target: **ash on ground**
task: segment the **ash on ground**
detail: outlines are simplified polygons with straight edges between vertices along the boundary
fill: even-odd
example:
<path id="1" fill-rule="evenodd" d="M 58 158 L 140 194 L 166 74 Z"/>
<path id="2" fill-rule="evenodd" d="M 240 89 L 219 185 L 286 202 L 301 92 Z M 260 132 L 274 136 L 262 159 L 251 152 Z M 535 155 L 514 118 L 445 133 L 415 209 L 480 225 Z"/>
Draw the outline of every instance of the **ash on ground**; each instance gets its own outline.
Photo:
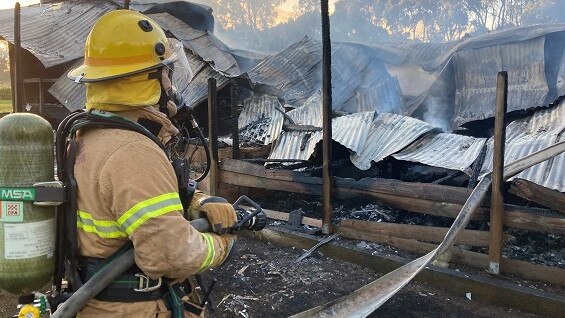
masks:
<path id="1" fill-rule="evenodd" d="M 373 270 L 326 257 L 319 252 L 315 252 L 300 262 L 296 261 L 305 251 L 301 249 L 281 247 L 244 237 L 240 237 L 227 263 L 222 267 L 203 274 L 204 281 L 209 281 L 213 278 L 219 279 L 211 298 L 217 309 L 210 314 L 210 318 L 241 317 L 245 318 L 286 317 L 323 304 L 348 294 L 382 276 Z M 472 295 L 460 294 L 451 294 L 421 283 L 411 283 L 370 316 L 382 318 L 413 317 L 435 318 L 440 317 L 474 317 L 533 318 L 538 316 L 506 308 L 491 306 L 472 300 Z M 352 244 L 347 240 L 338 238 L 337 244 Z"/>
<path id="2" fill-rule="evenodd" d="M 515 238 L 504 246 L 503 256 L 510 259 L 526 261 L 531 263 L 560 268 L 565 268 L 565 236 L 561 235 L 537 232 L 511 228 L 506 228 L 504 232 Z M 377 222 L 383 222 L 445 227 L 450 227 L 454 220 L 450 218 L 430 215 L 395 209 L 374 203 L 368 200 L 333 200 L 332 203 L 334 208 L 333 217 L 335 223 L 345 219 L 352 219 Z M 322 219 L 322 203 L 320 197 L 297 194 L 293 194 L 278 192 L 268 196 L 268 201 L 264 198 L 256 200 L 265 208 L 286 212 L 298 210 L 305 216 Z M 489 227 L 488 222 L 471 221 L 466 229 L 488 231 Z M 380 246 L 384 249 L 388 249 L 405 256 L 411 255 L 394 248 L 375 243 L 366 243 L 369 247 Z M 468 247 L 470 251 L 488 254 L 488 248 Z"/>

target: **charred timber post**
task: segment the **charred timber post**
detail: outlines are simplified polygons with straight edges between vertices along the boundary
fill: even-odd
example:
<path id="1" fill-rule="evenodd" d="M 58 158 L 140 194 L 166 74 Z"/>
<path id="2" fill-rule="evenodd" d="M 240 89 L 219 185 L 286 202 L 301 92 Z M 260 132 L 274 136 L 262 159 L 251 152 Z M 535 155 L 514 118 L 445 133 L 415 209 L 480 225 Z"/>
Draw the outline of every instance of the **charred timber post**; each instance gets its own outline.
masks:
<path id="1" fill-rule="evenodd" d="M 21 65 L 20 61 L 21 43 L 21 26 L 20 22 L 21 14 L 21 10 L 20 3 L 16 1 L 14 12 L 14 48 L 13 61 L 12 65 L 14 68 L 14 76 L 12 84 L 12 88 L 14 91 L 13 95 L 14 99 L 13 103 L 14 111 L 19 113 L 21 110 L 21 89 L 20 91 L 21 73 L 20 67 Z"/>
<path id="2" fill-rule="evenodd" d="M 214 196 L 217 194 L 218 180 L 218 151 L 217 128 L 217 102 L 216 104 L 217 93 L 216 80 L 213 78 L 208 78 L 208 130 L 209 144 L 211 155 L 211 160 L 208 178 L 209 182 L 209 191 L 210 195 Z"/>
<path id="3" fill-rule="evenodd" d="M 232 156 L 235 160 L 240 158 L 239 140 L 238 115 L 238 89 L 236 80 L 232 78 L 230 85 L 231 112 L 232 130 Z"/>
<path id="4" fill-rule="evenodd" d="M 331 160 L 332 148 L 331 150 L 332 140 L 332 128 L 331 124 L 332 106 L 331 75 L 331 52 L 330 29 L 329 11 L 328 6 L 328 0 L 321 0 L 322 39 L 323 45 L 323 64 L 322 68 L 323 84 L 323 147 L 323 169 L 322 173 L 323 179 L 323 216 L 322 233 L 329 234 L 332 232 L 332 222 L 333 208 L 331 203 L 332 187 L 333 189 L 332 181 Z"/>
<path id="5" fill-rule="evenodd" d="M 508 79 L 508 75 L 506 71 L 498 72 L 497 79 L 495 121 L 494 144 L 493 166 L 490 223 L 489 252 L 489 272 L 495 274 L 499 274 L 502 257 L 502 244 L 504 206 L 502 190 L 503 180 L 505 141 L 505 117 L 507 109 Z"/>

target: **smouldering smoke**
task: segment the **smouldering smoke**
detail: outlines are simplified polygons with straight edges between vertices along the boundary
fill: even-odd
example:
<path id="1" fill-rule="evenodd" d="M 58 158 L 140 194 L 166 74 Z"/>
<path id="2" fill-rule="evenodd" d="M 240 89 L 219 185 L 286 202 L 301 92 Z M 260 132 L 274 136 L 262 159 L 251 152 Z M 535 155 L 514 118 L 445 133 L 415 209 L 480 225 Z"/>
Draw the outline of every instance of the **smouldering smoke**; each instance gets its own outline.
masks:
<path id="1" fill-rule="evenodd" d="M 429 95 L 423 105 L 425 109 L 423 116 L 424 121 L 425 121 L 434 127 L 440 129 L 445 132 L 451 132 L 450 120 L 448 118 L 448 105 L 443 104 L 440 99 Z"/>

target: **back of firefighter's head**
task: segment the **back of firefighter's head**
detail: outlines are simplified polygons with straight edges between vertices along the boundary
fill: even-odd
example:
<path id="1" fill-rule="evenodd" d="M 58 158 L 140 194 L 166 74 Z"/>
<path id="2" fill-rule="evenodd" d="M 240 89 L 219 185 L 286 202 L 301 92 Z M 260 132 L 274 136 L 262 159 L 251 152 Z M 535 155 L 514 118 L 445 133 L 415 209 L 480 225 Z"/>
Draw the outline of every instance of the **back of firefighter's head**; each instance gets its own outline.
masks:
<path id="1" fill-rule="evenodd" d="M 162 73 L 168 74 L 169 69 L 178 57 L 179 43 L 167 38 L 164 32 L 155 21 L 140 13 L 128 10 L 116 10 L 105 14 L 94 25 L 86 41 L 84 63 L 67 74 L 69 78 L 78 83 L 85 83 L 87 88 L 87 109 L 98 109 L 110 111 L 123 111 L 138 107 L 149 106 L 158 104 L 162 94 Z"/>

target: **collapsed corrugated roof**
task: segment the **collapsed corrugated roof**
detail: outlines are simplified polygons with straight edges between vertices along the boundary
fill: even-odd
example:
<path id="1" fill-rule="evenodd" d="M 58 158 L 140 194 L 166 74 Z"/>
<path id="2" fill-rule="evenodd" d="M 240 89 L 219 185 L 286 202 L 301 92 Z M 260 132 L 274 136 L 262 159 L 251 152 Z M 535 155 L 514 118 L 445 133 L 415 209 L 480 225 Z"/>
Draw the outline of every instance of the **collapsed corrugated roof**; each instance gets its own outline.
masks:
<path id="1" fill-rule="evenodd" d="M 38 6 L 21 7 L 21 46 L 39 59 L 46 68 L 65 63 L 79 58 L 84 55 L 84 43 L 94 23 L 105 13 L 117 8 L 115 4 L 100 0 L 102 1 L 76 2 L 67 2 Z M 14 9 L 0 10 L 0 36 L 13 43 L 14 39 Z"/>
<path id="2" fill-rule="evenodd" d="M 322 140 L 323 133 L 320 127 L 322 122 L 314 122 L 307 119 L 310 118 L 321 119 L 321 110 L 317 107 L 300 107 L 302 108 L 287 113 L 290 117 L 296 121 L 296 124 L 313 126 L 310 131 L 283 131 L 273 147 L 270 154 L 269 159 L 281 159 L 308 160 L 314 152 L 316 144 Z M 339 117 L 332 119 L 332 139 L 353 151 L 359 151 L 365 142 L 376 112 L 365 112 L 363 113 L 357 113 Z M 303 115 L 316 113 L 320 111 L 319 116 L 308 117 Z"/>
<path id="3" fill-rule="evenodd" d="M 283 131 L 280 135 L 272 149 L 268 159 L 280 159 L 303 160 L 308 160 L 314 152 L 317 143 L 321 141 L 323 136 L 323 132 L 319 130 L 315 131 Z"/>
<path id="4" fill-rule="evenodd" d="M 539 37 L 526 41 L 485 47 L 462 51 L 455 55 L 453 60 L 455 71 L 455 82 L 456 86 L 455 99 L 455 112 L 454 119 L 456 126 L 471 121 L 485 119 L 494 116 L 496 89 L 496 73 L 503 70 L 508 71 L 508 112 L 546 105 L 546 100 L 549 90 L 545 72 L 544 37 Z"/>
<path id="5" fill-rule="evenodd" d="M 505 157 L 505 165 L 549 146 L 560 141 L 565 140 L 565 100 L 557 105 L 547 109 L 542 109 L 538 110 L 530 117 L 512 122 L 506 128 Z M 528 180 L 542 186 L 560 191 L 565 193 L 565 153 L 564 153 L 549 160 L 536 165 L 526 170 L 514 177 Z M 481 170 L 481 175 L 492 171 L 493 145 L 493 140 L 491 137 L 486 145 L 488 146 L 484 164 Z"/>
<path id="6" fill-rule="evenodd" d="M 385 65 L 376 53 L 383 49 L 355 43 L 332 43 L 332 65 L 333 109 L 339 111 L 355 112 L 372 110 L 401 112 L 402 102 L 398 82 L 392 79 L 386 70 Z M 289 104 L 296 106 L 302 106 L 306 100 L 321 89 L 322 83 L 322 76 L 321 43 L 305 37 L 303 40 L 268 58 L 248 73 L 251 81 L 258 86 L 257 89 L 282 98 Z"/>
<path id="7" fill-rule="evenodd" d="M 486 138 L 476 138 L 454 134 L 442 133 L 432 133 L 426 135 L 398 153 L 393 155 L 395 159 L 423 163 L 432 166 L 461 171 L 469 175 L 472 173 L 470 167 L 475 161 L 479 155 L 486 141 Z"/>
<path id="8" fill-rule="evenodd" d="M 76 1 L 21 7 L 21 21 L 22 47 L 37 57 L 46 68 L 54 66 L 80 58 L 84 55 L 84 44 L 87 36 L 95 22 L 106 12 L 120 8 L 122 3 L 115 4 L 110 1 L 99 0 L 95 1 Z M 169 30 L 178 38 L 195 54 L 201 57 L 217 71 L 227 76 L 238 76 L 261 61 L 264 55 L 253 52 L 247 52 L 239 50 L 232 55 L 231 49 L 219 41 L 212 33 L 214 22 L 210 7 L 183 1 L 139 1 L 133 1 L 131 8 L 146 12 L 148 16 L 157 21 L 165 30 Z M 13 43 L 14 14 L 12 9 L 0 10 L 0 36 Z M 240 68 L 240 64 L 244 64 L 244 68 Z"/>

